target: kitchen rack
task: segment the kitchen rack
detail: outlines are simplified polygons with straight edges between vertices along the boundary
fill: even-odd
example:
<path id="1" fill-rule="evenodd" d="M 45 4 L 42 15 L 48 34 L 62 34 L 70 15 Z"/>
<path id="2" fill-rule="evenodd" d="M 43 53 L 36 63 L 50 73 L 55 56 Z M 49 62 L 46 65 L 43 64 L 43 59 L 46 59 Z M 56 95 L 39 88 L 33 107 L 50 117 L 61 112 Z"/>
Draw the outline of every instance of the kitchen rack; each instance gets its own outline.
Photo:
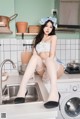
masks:
<path id="1" fill-rule="evenodd" d="M 27 36 L 32 35 L 37 35 L 37 33 L 16 33 L 17 37 L 19 35 L 25 34 L 23 35 L 29 35 Z"/>
<path id="2" fill-rule="evenodd" d="M 71 28 L 67 28 L 59 27 L 61 28 L 57 28 L 56 31 L 61 31 L 66 32 L 64 31 L 71 32 L 79 31 L 79 29 L 75 29 L 77 30 Z M 39 33 L 16 33 L 16 35 L 20 35 L 19 36 L 23 34 L 26 35 L 30 36 L 31 35 L 37 35 Z"/>
<path id="3" fill-rule="evenodd" d="M 22 38 L 23 40 L 24 38 L 24 36 L 33 36 L 38 34 L 36 33 L 16 33 L 17 36 L 21 36 Z"/>
<path id="4" fill-rule="evenodd" d="M 56 32 L 64 33 L 62 32 L 67 33 L 71 33 L 80 32 L 80 29 L 67 28 L 60 27 L 56 29 Z M 22 38 L 23 40 L 24 38 L 24 36 L 35 36 L 39 33 L 30 33 L 24 32 L 26 33 L 16 33 L 16 36 L 21 36 Z"/>

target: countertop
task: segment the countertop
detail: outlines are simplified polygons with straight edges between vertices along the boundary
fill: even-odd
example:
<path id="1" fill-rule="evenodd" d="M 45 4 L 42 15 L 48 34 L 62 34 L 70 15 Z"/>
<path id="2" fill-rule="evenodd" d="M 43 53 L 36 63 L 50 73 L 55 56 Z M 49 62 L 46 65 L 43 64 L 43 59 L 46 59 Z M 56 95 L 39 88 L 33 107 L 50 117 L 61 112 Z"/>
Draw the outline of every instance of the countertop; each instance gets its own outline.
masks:
<path id="1" fill-rule="evenodd" d="M 64 74 L 61 78 L 57 80 L 58 84 L 60 82 L 69 82 L 72 81 L 70 82 L 75 81 L 80 81 L 80 74 L 72 74 L 64 73 Z"/>
<path id="2" fill-rule="evenodd" d="M 1 115 L 5 115 L 2 113 L 5 113 L 6 117 L 6 119 L 19 119 L 17 118 L 22 119 L 27 119 L 25 118 L 29 119 L 27 118 L 32 119 L 50 119 L 48 118 L 52 119 L 50 118 L 56 119 L 58 111 L 58 107 L 53 109 L 46 109 L 43 105 L 47 98 L 48 94 L 48 92 L 45 87 L 44 84 L 38 75 L 34 75 L 36 76 L 32 79 L 30 79 L 29 83 L 33 82 L 37 82 L 38 83 L 42 94 L 43 100 L 43 101 L 36 102 L 32 102 L 20 104 L 12 104 L 0 105 L 0 111 Z M 3 82 L 3 87 L 6 85 L 13 84 L 11 85 L 15 84 L 19 84 L 20 83 L 22 79 L 22 75 L 16 75 L 18 74 L 13 75 L 15 74 L 10 74 L 10 75 L 7 80 Z"/>
<path id="3" fill-rule="evenodd" d="M 78 83 L 80 83 L 80 74 L 67 74 L 67 73 L 64 73 L 63 76 L 60 79 L 57 80 L 58 87 L 59 91 L 62 91 L 60 90 L 61 89 L 61 85 L 63 88 L 64 89 L 64 86 L 67 86 L 68 87 L 68 84 L 72 84 L 73 83 L 73 85 L 77 85 Z M 47 83 L 44 83 L 45 86 L 48 92 L 48 95 L 50 90 L 50 81 L 48 81 Z M 77 84 L 76 83 L 77 83 Z"/>
<path id="4" fill-rule="evenodd" d="M 57 115 L 57 113 L 56 109 L 45 109 L 43 105 L 43 102 L 34 102 L 36 103 L 31 103 L 17 104 L 13 105 L 15 104 L 11 105 L 0 105 L 0 112 L 1 114 L 4 113 L 6 114 L 6 119 L 19 119 L 17 118 L 22 119 L 52 119 L 50 118 L 56 119 Z"/>
<path id="5" fill-rule="evenodd" d="M 36 102 L 32 102 L 20 104 L 14 104 L 0 105 L 0 112 L 2 116 L 4 112 L 4 115 L 5 113 L 7 118 L 5 119 L 15 119 L 13 118 L 18 119 L 18 118 L 20 119 L 24 118 L 25 119 L 27 118 L 32 119 L 47 119 L 51 118 L 56 119 L 58 111 L 58 108 L 48 109 L 46 109 L 43 105 L 45 101 L 46 101 L 48 97 L 48 93 L 49 93 L 47 89 L 48 87 L 49 84 L 50 86 L 50 82 L 44 83 L 38 75 L 34 75 L 36 76 L 32 79 L 30 79 L 29 83 L 33 82 L 37 82 L 38 83 L 42 94 L 43 100 L 44 101 Z M 68 82 L 79 81 L 80 83 L 80 74 L 64 74 L 61 78 L 57 80 L 57 83 Z M 3 88 L 6 85 L 13 84 L 11 85 L 16 84 L 20 84 L 21 81 L 23 76 L 21 75 L 16 74 L 14 75 L 15 74 L 10 74 L 10 75 L 7 80 L 3 82 Z"/>
<path id="6" fill-rule="evenodd" d="M 37 75 L 36 74 L 33 80 L 33 78 L 29 80 L 29 84 L 31 82 L 37 82 L 39 85 L 39 87 L 41 91 L 43 97 L 43 101 L 46 101 L 48 97 L 48 91 L 46 87 L 49 87 L 50 83 L 50 81 L 46 82 L 46 83 L 42 81 L 40 77 Z M 76 82 L 76 81 L 80 82 L 80 74 L 69 74 L 65 73 L 67 74 L 64 73 L 64 74 L 61 78 L 57 80 L 57 83 L 61 83 L 66 82 L 66 83 L 71 82 Z M 13 73 L 9 75 L 11 76 L 8 77 L 8 80 L 4 81 L 2 87 L 6 86 L 4 85 L 12 84 L 12 85 L 16 84 L 20 84 L 21 81 L 23 76 L 18 74 L 19 73 L 15 73 L 15 76 L 14 73 Z"/>

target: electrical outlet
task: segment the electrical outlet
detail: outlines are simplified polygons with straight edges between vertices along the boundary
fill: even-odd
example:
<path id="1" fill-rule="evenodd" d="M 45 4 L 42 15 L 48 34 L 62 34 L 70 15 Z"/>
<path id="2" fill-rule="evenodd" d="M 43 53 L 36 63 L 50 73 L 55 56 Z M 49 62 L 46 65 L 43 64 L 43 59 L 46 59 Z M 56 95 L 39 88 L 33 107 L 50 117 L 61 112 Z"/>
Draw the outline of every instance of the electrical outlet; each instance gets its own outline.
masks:
<path id="1" fill-rule="evenodd" d="M 53 16 L 54 12 L 57 14 L 57 9 L 51 9 L 51 13 Z"/>

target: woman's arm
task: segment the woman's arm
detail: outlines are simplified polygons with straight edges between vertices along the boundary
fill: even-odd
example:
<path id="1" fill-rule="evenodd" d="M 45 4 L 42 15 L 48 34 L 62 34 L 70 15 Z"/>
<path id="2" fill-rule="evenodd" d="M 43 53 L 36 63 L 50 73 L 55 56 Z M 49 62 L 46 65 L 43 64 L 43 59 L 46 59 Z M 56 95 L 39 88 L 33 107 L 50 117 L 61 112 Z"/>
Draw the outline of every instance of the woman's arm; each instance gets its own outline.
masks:
<path id="1" fill-rule="evenodd" d="M 37 54 L 37 53 L 34 47 L 33 49 L 33 54 Z"/>
<path id="2" fill-rule="evenodd" d="M 56 48 L 57 40 L 57 36 L 55 35 L 56 36 L 52 36 L 51 39 L 51 45 L 50 56 L 49 57 L 53 58 L 53 60 L 56 54 Z"/>

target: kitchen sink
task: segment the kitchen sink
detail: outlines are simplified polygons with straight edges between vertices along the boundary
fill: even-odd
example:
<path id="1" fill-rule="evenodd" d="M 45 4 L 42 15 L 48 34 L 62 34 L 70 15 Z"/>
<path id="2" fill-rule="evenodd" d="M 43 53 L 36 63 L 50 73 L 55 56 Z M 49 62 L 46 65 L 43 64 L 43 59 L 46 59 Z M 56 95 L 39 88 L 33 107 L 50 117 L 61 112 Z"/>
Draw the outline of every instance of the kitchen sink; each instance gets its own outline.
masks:
<path id="1" fill-rule="evenodd" d="M 25 97 L 25 103 L 31 102 L 42 101 L 43 100 L 42 96 L 38 83 L 31 83 L 27 85 Z M 19 88 L 19 84 L 14 84 L 16 85 L 6 85 L 3 90 L 3 98 L 4 96 L 2 103 L 5 104 L 14 104 L 14 99 L 16 98 Z"/>

